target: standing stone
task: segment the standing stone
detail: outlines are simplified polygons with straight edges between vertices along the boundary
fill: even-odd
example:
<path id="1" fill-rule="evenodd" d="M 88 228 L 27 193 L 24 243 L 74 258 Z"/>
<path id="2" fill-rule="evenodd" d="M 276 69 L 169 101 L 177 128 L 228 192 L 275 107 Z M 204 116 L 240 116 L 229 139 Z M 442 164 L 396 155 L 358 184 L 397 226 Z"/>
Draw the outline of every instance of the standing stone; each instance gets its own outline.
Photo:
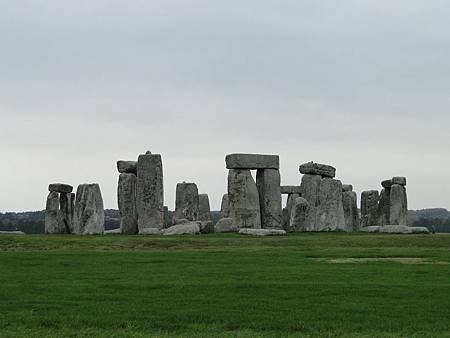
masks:
<path id="1" fill-rule="evenodd" d="M 239 228 L 261 228 L 260 206 L 258 189 L 252 176 L 250 170 L 242 169 L 230 169 L 228 177 L 228 191 L 230 214 L 230 218 L 232 218 L 234 224 Z"/>
<path id="2" fill-rule="evenodd" d="M 172 222 L 171 212 L 169 210 L 167 206 L 164 206 L 164 229 L 171 227 L 173 225 Z"/>
<path id="3" fill-rule="evenodd" d="M 59 196 L 58 192 L 52 191 L 48 195 L 46 203 L 45 220 L 45 233 L 50 234 L 57 234 L 64 233 L 65 227 L 60 225 L 59 201 Z"/>
<path id="4" fill-rule="evenodd" d="M 289 231 L 290 221 L 290 217 L 289 212 L 287 208 L 283 208 L 282 213 L 282 222 L 283 228 L 285 231 Z"/>
<path id="5" fill-rule="evenodd" d="M 378 217 L 378 210 L 379 192 L 375 190 L 367 191 L 362 192 L 361 199 L 361 227 L 373 226 L 377 226 L 379 222 Z"/>
<path id="6" fill-rule="evenodd" d="M 120 225 L 121 233 L 126 234 L 138 234 L 138 219 L 136 205 L 136 187 L 137 179 L 136 175 L 128 173 L 123 173 L 119 175 L 118 190 L 118 205 L 120 216 Z"/>
<path id="7" fill-rule="evenodd" d="M 78 186 L 74 210 L 74 233 L 83 235 L 92 234 L 103 234 L 104 230 L 104 221 L 105 217 L 104 210 L 103 201 L 100 188 L 98 184 L 83 184 Z"/>
<path id="8" fill-rule="evenodd" d="M 406 189 L 404 186 L 397 184 L 393 184 L 391 188 L 390 197 L 390 225 L 402 225 L 407 226 L 407 198 Z"/>
<path id="9" fill-rule="evenodd" d="M 257 177 L 256 182 L 259 194 L 261 217 L 261 224 L 262 228 L 282 229 L 282 202 L 280 185 L 281 179 L 279 170 L 275 169 L 261 169 L 257 171 Z"/>
<path id="10" fill-rule="evenodd" d="M 289 230 L 290 226 L 290 222 L 292 209 L 293 208 L 295 204 L 295 200 L 299 197 L 300 197 L 300 194 L 294 193 L 288 195 L 286 206 L 286 213 L 287 214 L 283 215 L 283 228 Z"/>
<path id="11" fill-rule="evenodd" d="M 198 220 L 201 221 L 209 221 L 211 220 L 211 216 L 209 199 L 208 194 L 199 194 L 199 211 Z"/>
<path id="12" fill-rule="evenodd" d="M 289 230 L 294 231 L 305 231 L 308 229 L 307 222 L 306 224 L 309 214 L 310 210 L 310 206 L 307 200 L 301 197 L 297 197 L 294 202 L 290 216 L 290 223 Z"/>
<path id="13" fill-rule="evenodd" d="M 344 191 L 342 195 L 344 212 L 345 220 L 345 227 L 347 231 L 357 231 L 360 225 L 359 218 L 357 203 L 357 194 L 352 191 Z"/>
<path id="14" fill-rule="evenodd" d="M 153 228 L 162 229 L 164 225 L 164 202 L 163 179 L 163 171 L 161 155 L 148 153 L 138 156 L 137 173 L 136 200 L 138 219 L 138 227 L 139 231 L 148 228 Z"/>
<path id="15" fill-rule="evenodd" d="M 184 182 L 182 183 L 178 183 L 176 187 L 176 202 L 174 216 L 174 220 L 179 219 L 186 219 L 190 221 L 194 221 L 198 220 L 199 212 L 199 195 L 197 185 L 194 183 L 188 183 Z"/>
<path id="16" fill-rule="evenodd" d="M 229 208 L 229 199 L 228 194 L 224 194 L 222 198 L 221 207 L 221 218 L 228 218 L 229 216 L 230 211 Z"/>
<path id="17" fill-rule="evenodd" d="M 75 193 L 61 193 L 59 198 L 60 210 L 60 219 L 64 228 L 64 232 L 69 234 L 74 232 L 73 231 L 74 206 L 75 200 Z"/>
<path id="18" fill-rule="evenodd" d="M 316 212 L 316 222 L 315 231 L 327 231 L 346 230 L 345 223 L 345 219 L 342 198 L 342 185 L 341 181 L 325 177 L 320 181 L 317 207 Z"/>
<path id="19" fill-rule="evenodd" d="M 383 188 L 380 194 L 379 198 L 378 209 L 378 213 L 379 221 L 378 225 L 382 226 L 386 225 L 390 225 L 390 212 L 391 204 L 390 200 L 391 188 Z"/>
<path id="20" fill-rule="evenodd" d="M 316 230 L 315 228 L 316 220 L 317 208 L 319 201 L 319 194 L 320 184 L 322 179 L 320 175 L 315 175 L 305 174 L 302 179 L 301 185 L 302 197 L 307 200 L 310 206 L 310 211 L 308 215 L 307 219 L 305 223 L 305 231 L 312 231 Z"/>

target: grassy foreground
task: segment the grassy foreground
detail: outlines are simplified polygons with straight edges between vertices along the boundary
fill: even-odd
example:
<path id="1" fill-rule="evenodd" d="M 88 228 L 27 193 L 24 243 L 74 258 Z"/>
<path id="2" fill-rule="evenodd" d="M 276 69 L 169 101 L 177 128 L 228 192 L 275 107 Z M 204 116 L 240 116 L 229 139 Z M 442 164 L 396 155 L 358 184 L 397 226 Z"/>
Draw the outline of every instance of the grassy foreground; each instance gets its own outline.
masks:
<path id="1" fill-rule="evenodd" d="M 185 237 L 91 236 L 24 236 L 0 235 L 0 337 L 9 337 L 222 337 L 450 337 L 450 235 L 322 234 L 298 234 L 285 237 L 253 238 L 236 235 L 208 235 Z"/>

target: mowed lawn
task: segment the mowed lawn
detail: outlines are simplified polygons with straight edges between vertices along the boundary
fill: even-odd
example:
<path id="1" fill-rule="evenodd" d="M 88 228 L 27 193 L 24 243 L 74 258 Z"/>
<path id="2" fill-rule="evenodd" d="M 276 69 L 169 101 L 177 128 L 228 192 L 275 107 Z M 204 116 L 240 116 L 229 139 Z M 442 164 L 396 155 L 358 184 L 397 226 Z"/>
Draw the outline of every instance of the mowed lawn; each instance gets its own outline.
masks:
<path id="1" fill-rule="evenodd" d="M 178 237 L 98 236 L 87 237 L 71 236 L 26 236 L 0 235 L 0 336 L 7 337 L 298 337 L 450 337 L 450 235 L 402 235 L 322 233 L 318 234 L 298 234 L 281 237 L 252 238 L 234 234 Z"/>

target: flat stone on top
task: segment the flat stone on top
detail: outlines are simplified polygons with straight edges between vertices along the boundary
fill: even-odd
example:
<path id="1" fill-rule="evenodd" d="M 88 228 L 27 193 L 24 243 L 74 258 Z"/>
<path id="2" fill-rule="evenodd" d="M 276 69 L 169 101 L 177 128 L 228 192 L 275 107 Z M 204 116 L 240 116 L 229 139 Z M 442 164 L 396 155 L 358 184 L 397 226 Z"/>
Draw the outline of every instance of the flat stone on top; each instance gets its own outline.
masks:
<path id="1" fill-rule="evenodd" d="M 322 164 L 311 162 L 300 165 L 299 170 L 301 174 L 306 174 L 319 175 L 323 177 L 327 177 L 334 178 L 336 174 L 336 169 L 333 167 L 329 165 Z"/>
<path id="2" fill-rule="evenodd" d="M 299 194 L 300 196 L 301 192 L 300 186 L 281 186 L 281 194 Z"/>
<path id="3" fill-rule="evenodd" d="M 129 173 L 137 175 L 137 161 L 126 161 L 120 160 L 118 161 L 117 162 L 117 168 L 119 172 L 120 173 Z"/>
<path id="4" fill-rule="evenodd" d="M 227 169 L 279 169 L 279 155 L 272 155 L 250 154 L 228 154 L 225 160 Z"/>
<path id="5" fill-rule="evenodd" d="M 349 184 L 343 184 L 342 187 L 343 192 L 352 192 L 353 190 L 353 186 Z"/>
<path id="6" fill-rule="evenodd" d="M 405 178 L 407 177 L 393 177 L 392 180 L 392 184 L 397 184 L 402 186 L 406 186 L 407 179 Z"/>
<path id="7" fill-rule="evenodd" d="M 48 190 L 51 192 L 66 193 L 70 193 L 73 191 L 73 187 L 67 184 L 59 183 L 53 183 L 55 184 L 50 184 Z"/>
<path id="8" fill-rule="evenodd" d="M 390 180 L 385 180 L 381 182 L 382 187 L 386 189 L 390 189 L 391 188 L 393 184 L 392 179 L 388 179 Z"/>

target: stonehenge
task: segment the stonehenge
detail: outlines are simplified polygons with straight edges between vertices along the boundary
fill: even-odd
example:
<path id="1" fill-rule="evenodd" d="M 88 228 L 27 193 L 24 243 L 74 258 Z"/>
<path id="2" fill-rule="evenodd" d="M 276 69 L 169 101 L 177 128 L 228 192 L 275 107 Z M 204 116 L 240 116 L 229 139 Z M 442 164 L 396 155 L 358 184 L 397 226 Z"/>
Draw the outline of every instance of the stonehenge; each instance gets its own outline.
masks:
<path id="1" fill-rule="evenodd" d="M 176 194 L 175 209 L 173 219 L 173 223 L 176 223 L 176 219 L 186 219 L 190 221 L 194 221 L 198 220 L 199 212 L 199 194 L 197 186 L 195 183 L 188 183 L 184 182 L 182 183 L 178 183 L 176 187 Z"/>
<path id="2" fill-rule="evenodd" d="M 138 234 L 138 217 L 136 203 L 136 190 L 137 176 L 132 173 L 122 173 L 119 175 L 118 190 L 118 203 L 120 218 L 120 225 L 121 233 L 126 234 Z"/>
<path id="3" fill-rule="evenodd" d="M 258 169 L 257 174 L 256 183 L 259 195 L 261 219 L 261 224 L 263 228 L 277 229 L 276 228 L 282 229 L 282 209 L 281 190 L 280 185 L 281 179 L 279 170 L 275 169 L 263 169 L 265 170 Z"/>
<path id="4" fill-rule="evenodd" d="M 378 225 L 378 211 L 379 193 L 376 189 L 362 192 L 361 197 L 361 227 L 374 226 Z"/>
<path id="5" fill-rule="evenodd" d="M 224 194 L 222 198 L 221 207 L 221 218 L 228 218 L 229 216 L 229 199 L 228 194 Z"/>
<path id="6" fill-rule="evenodd" d="M 72 192 L 73 191 L 73 187 L 69 185 L 60 183 L 55 183 L 48 186 L 49 193 L 47 200 L 45 212 L 45 233 L 50 234 L 69 234 L 73 232 L 73 220 L 75 196 Z"/>
<path id="7" fill-rule="evenodd" d="M 301 197 L 297 197 L 294 201 L 291 210 L 289 221 L 289 231 L 303 231 L 306 227 L 306 222 L 308 218 L 310 210 L 310 206 L 309 202 L 305 199 Z"/>
<path id="8" fill-rule="evenodd" d="M 201 221 L 210 221 L 211 219 L 211 214 L 209 198 L 208 194 L 199 194 L 198 199 L 199 197 L 199 209 L 198 220 Z"/>
<path id="9" fill-rule="evenodd" d="M 353 187 L 350 185 L 343 185 L 343 190 L 342 194 L 344 213 L 345 222 L 345 226 L 348 231 L 356 231 L 360 228 L 359 214 L 357 204 L 357 196 L 356 192 L 353 192 Z"/>

